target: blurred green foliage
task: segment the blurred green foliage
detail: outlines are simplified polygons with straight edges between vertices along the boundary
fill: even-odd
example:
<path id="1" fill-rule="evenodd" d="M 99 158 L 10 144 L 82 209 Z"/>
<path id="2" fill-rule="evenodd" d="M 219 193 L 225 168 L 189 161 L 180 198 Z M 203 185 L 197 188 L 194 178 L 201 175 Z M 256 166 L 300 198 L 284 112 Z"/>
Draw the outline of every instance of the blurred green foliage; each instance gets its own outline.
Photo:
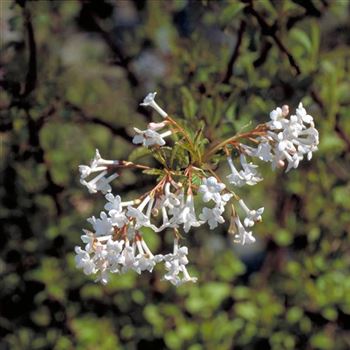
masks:
<path id="1" fill-rule="evenodd" d="M 350 349 L 350 300 L 349 255 L 350 207 L 350 33 L 350 6 L 347 0 L 219 1 L 198 0 L 146 1 L 1 1 L 1 29 L 2 37 L 0 79 L 1 137 L 1 260 L 0 349 L 191 349 Z M 97 147 L 106 158 L 123 159 L 134 149 L 130 142 L 133 125 L 142 128 L 151 118 L 151 112 L 137 105 L 150 90 L 158 90 L 160 103 L 172 115 L 185 118 L 187 123 L 208 125 L 207 138 L 230 136 L 245 126 L 266 121 L 270 109 L 286 103 L 294 107 L 302 99 L 320 131 L 320 147 L 313 160 L 286 174 L 262 166 L 265 182 L 241 192 L 252 206 L 265 206 L 264 222 L 255 229 L 258 240 L 252 251 L 233 246 L 224 227 L 210 232 L 200 228 L 185 237 L 191 253 L 192 273 L 199 277 L 199 283 L 175 288 L 161 281 L 162 271 L 157 269 L 154 274 L 114 276 L 107 286 L 97 285 L 74 267 L 74 246 L 78 244 L 87 217 L 97 213 L 103 204 L 103 198 L 89 195 L 79 184 L 77 166 L 88 162 Z M 150 176 L 126 172 L 115 184 L 115 191 L 131 197 L 150 182 Z M 146 232 L 153 250 L 170 250 L 170 238 Z"/>

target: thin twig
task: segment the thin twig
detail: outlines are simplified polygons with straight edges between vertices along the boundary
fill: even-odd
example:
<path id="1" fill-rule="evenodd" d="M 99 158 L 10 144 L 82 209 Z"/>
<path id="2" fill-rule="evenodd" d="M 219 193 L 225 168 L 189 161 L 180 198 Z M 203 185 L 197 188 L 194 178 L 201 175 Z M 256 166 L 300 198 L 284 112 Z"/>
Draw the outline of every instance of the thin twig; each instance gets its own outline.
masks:
<path id="1" fill-rule="evenodd" d="M 274 25 L 269 25 L 261 15 L 254 9 L 253 5 L 253 1 L 250 1 L 249 6 L 246 7 L 246 9 L 247 13 L 253 16 L 257 19 L 258 23 L 260 26 L 262 34 L 265 35 L 269 36 L 274 40 L 281 52 L 285 54 L 287 57 L 291 66 L 294 68 L 296 75 L 297 75 L 301 74 L 301 70 L 299 66 L 293 56 L 279 38 L 276 33 L 278 28 L 276 23 L 275 21 Z"/>
<path id="2" fill-rule="evenodd" d="M 28 8 L 24 8 L 23 12 L 27 34 L 29 53 L 28 69 L 26 77 L 24 91 L 21 97 L 26 97 L 35 89 L 37 81 L 37 66 L 36 47 L 36 43 L 34 34 L 34 30 L 32 25 L 30 12 Z"/>
<path id="3" fill-rule="evenodd" d="M 222 81 L 223 84 L 228 84 L 230 79 L 233 74 L 233 71 L 234 65 L 239 56 L 239 53 L 242 42 L 243 35 L 245 31 L 246 25 L 246 21 L 242 20 L 239 27 L 237 37 L 237 41 L 234 49 L 230 59 L 228 63 L 226 73 L 224 78 Z"/>
<path id="4" fill-rule="evenodd" d="M 128 142 L 131 142 L 130 136 L 129 136 L 125 128 L 116 126 L 111 123 L 96 116 L 92 116 L 88 115 L 85 111 L 78 106 L 68 101 L 64 101 L 64 106 L 68 109 L 74 112 L 75 112 L 76 116 L 78 117 L 85 122 L 87 122 L 103 126 L 107 128 L 113 135 L 119 136 L 121 137 Z"/>

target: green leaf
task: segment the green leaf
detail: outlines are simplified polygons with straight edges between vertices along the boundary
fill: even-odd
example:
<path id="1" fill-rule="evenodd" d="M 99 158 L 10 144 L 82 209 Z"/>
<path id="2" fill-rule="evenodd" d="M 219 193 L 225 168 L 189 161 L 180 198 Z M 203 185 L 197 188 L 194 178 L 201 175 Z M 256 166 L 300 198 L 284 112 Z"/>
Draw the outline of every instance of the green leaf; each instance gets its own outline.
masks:
<path id="1" fill-rule="evenodd" d="M 195 114 L 197 110 L 197 105 L 190 91 L 187 87 L 181 87 L 180 91 L 181 91 L 182 96 L 182 100 L 183 112 L 186 119 L 191 119 L 195 117 Z"/>
<path id="2" fill-rule="evenodd" d="M 309 36 L 303 31 L 297 28 L 294 28 L 291 32 L 290 34 L 292 39 L 299 43 L 304 48 L 307 53 L 311 53 L 312 49 L 312 44 Z"/>
<path id="3" fill-rule="evenodd" d="M 243 3 L 237 2 L 233 2 L 225 8 L 221 14 L 221 15 L 219 20 L 221 24 L 225 24 L 231 22 L 242 10 L 245 6 Z"/>
<path id="4" fill-rule="evenodd" d="M 152 151 L 149 149 L 145 147 L 137 147 L 137 148 L 133 150 L 130 154 L 128 158 L 129 161 L 133 162 L 151 154 L 152 154 Z"/>
<path id="5" fill-rule="evenodd" d="M 334 349 L 334 346 L 333 341 L 330 337 L 323 333 L 320 333 L 313 335 L 311 339 L 311 344 L 314 348 L 319 349 L 326 349 L 324 350 L 330 349 Z"/>
<path id="6" fill-rule="evenodd" d="M 201 184 L 201 178 L 198 176 L 194 174 L 193 176 L 192 174 L 192 184 L 198 186 Z"/>
<path id="7" fill-rule="evenodd" d="M 189 162 L 188 156 L 185 150 L 182 146 L 182 145 L 178 143 L 176 144 L 175 144 L 172 150 L 169 163 L 171 168 L 183 168 L 188 166 Z"/>

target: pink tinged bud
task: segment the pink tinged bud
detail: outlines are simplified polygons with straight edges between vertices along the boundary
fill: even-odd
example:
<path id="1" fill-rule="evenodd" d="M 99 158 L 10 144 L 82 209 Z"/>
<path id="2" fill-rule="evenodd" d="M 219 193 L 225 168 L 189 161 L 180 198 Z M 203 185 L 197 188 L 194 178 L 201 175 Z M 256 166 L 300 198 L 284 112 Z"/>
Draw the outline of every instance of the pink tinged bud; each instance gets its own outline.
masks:
<path id="1" fill-rule="evenodd" d="M 289 112 L 289 106 L 287 105 L 283 105 L 282 108 L 282 114 L 284 117 L 288 116 Z"/>
<path id="2" fill-rule="evenodd" d="M 231 216 L 230 221 L 230 223 L 228 231 L 229 234 L 234 235 L 237 233 L 237 228 L 235 220 L 235 216 Z"/>
<path id="3" fill-rule="evenodd" d="M 168 123 L 166 121 L 162 121 L 164 122 L 156 123 L 152 122 L 148 124 L 148 128 L 155 131 L 159 130 L 165 127 Z"/>
<path id="4" fill-rule="evenodd" d="M 278 169 L 279 168 L 283 168 L 285 166 L 285 162 L 283 160 L 279 160 L 277 164 Z"/>
<path id="5" fill-rule="evenodd" d="M 151 213 L 153 217 L 157 217 L 159 214 L 159 209 L 155 208 L 153 208 L 151 212 Z"/>

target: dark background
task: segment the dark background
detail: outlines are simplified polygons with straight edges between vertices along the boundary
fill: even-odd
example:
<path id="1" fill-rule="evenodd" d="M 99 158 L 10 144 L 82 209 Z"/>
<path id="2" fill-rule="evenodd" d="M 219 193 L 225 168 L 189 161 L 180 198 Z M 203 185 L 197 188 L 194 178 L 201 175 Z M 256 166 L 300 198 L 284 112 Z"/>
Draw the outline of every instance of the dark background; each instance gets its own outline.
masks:
<path id="1" fill-rule="evenodd" d="M 174 1 L 22 1 L 1 1 L 1 66 L 0 71 L 1 169 L 0 298 L 0 349 L 279 349 L 349 349 L 350 302 L 349 255 L 350 203 L 350 122 L 350 5 L 348 0 Z M 190 120 L 217 120 L 208 126 L 213 136 L 231 135 L 243 125 L 266 122 L 269 112 L 278 105 L 288 103 L 293 111 L 301 99 L 312 116 L 320 133 L 320 146 L 313 159 L 287 174 L 262 166 L 264 182 L 239 192 L 253 209 L 265 205 L 264 221 L 255 228 L 257 242 L 250 250 L 233 245 L 227 234 L 227 223 L 214 231 L 201 228 L 187 234 L 184 243 L 189 246 L 192 274 L 199 278 L 198 283 L 175 288 L 161 280 L 161 268 L 153 274 L 114 276 L 106 287 L 96 283 L 74 267 L 74 246 L 80 243 L 81 228 L 89 226 L 85 218 L 98 214 L 104 202 L 103 197 L 89 194 L 79 183 L 78 165 L 88 163 L 97 147 L 106 159 L 125 159 L 135 147 L 131 144 L 132 126 L 143 128 L 150 119 L 159 120 L 153 112 L 137 106 L 149 91 L 158 91 L 159 103 L 172 115 Z M 114 184 L 114 192 L 133 197 L 151 183 L 149 177 L 130 172 Z M 165 241 L 150 232 L 146 238 L 153 250 L 158 251 Z"/>

